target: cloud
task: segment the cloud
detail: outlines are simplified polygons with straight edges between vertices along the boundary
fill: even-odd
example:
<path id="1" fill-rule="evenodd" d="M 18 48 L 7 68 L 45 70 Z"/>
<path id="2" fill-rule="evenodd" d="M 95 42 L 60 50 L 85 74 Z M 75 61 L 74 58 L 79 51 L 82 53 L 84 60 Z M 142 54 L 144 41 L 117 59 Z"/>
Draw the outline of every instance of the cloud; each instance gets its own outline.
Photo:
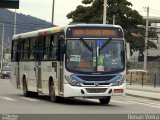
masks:
<path id="1" fill-rule="evenodd" d="M 22 13 L 28 15 L 29 15 L 40 18 L 47 21 L 51 22 L 52 12 L 52 4 L 53 0 L 20 0 L 20 7 L 17 11 L 18 13 Z M 55 0 L 54 18 L 55 25 L 56 24 L 67 24 L 71 21 L 67 19 L 66 15 L 71 11 L 75 10 L 78 5 L 81 4 L 81 0 Z"/>

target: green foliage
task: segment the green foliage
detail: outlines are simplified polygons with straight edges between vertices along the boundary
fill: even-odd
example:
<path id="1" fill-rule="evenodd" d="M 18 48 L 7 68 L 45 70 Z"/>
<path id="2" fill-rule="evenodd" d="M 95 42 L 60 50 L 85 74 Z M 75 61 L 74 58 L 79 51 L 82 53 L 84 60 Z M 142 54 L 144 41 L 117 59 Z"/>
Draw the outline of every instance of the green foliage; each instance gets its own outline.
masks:
<path id="1" fill-rule="evenodd" d="M 145 28 L 143 27 L 138 27 L 141 26 L 145 26 L 145 21 L 142 16 L 138 13 L 138 11 L 132 9 L 132 3 L 127 1 L 128 0 L 108 0 L 107 17 L 107 22 L 108 24 L 112 24 L 113 19 L 113 15 L 115 15 L 116 24 L 121 25 L 124 30 L 125 33 L 125 37 L 126 41 L 130 43 L 132 52 L 133 51 L 135 51 L 139 50 L 141 54 L 143 53 L 144 49 L 144 44 Z M 103 23 L 103 8 L 104 0 L 82 0 L 82 2 L 85 6 L 81 5 L 77 6 L 76 10 L 69 13 L 67 16 L 68 19 L 72 19 L 72 23 Z M 148 48 L 156 48 L 156 45 L 152 42 L 148 42 Z M 156 37 L 156 34 L 153 32 L 149 31 L 149 36 L 154 37 Z M 132 35 L 132 33 L 135 33 L 135 35 Z M 90 5 L 86 6 L 88 4 Z"/>

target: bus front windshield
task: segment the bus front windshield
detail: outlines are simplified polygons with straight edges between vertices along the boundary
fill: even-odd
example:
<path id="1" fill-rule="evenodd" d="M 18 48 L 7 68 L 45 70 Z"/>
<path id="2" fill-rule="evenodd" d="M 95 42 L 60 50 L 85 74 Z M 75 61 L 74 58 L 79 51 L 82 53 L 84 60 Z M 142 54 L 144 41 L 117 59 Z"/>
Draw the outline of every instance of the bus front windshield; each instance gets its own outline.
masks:
<path id="1" fill-rule="evenodd" d="M 113 40 L 115 39 L 109 40 L 87 40 L 81 39 L 79 40 L 67 40 L 67 44 L 66 61 L 66 66 L 67 70 L 74 73 L 74 72 L 83 73 L 97 73 L 119 72 L 125 69 L 125 64 L 124 45 L 124 41 L 122 40 Z"/>

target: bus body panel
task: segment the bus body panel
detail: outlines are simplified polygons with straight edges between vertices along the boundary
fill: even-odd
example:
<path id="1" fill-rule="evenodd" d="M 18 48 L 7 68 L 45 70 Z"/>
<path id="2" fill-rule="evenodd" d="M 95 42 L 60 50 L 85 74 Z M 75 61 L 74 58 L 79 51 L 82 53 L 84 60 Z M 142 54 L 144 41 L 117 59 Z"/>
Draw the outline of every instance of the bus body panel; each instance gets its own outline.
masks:
<path id="1" fill-rule="evenodd" d="M 85 98 L 90 97 L 96 98 L 97 97 L 114 96 L 125 96 L 126 87 L 126 83 L 124 83 L 120 86 L 108 87 L 78 87 L 72 86 L 68 84 L 64 84 L 64 97 L 87 97 Z M 98 92 L 98 89 L 106 89 L 105 92 L 101 93 L 91 93 L 87 92 L 86 88 L 87 89 L 90 89 L 91 92 L 97 89 Z M 123 91 L 123 93 L 114 93 L 114 89 L 122 89 Z M 112 91 L 110 94 L 109 91 L 112 90 Z M 80 91 L 84 91 L 84 95 L 82 92 Z"/>
<path id="2" fill-rule="evenodd" d="M 28 66 L 25 66 L 29 68 L 28 69 L 27 73 L 28 73 L 26 77 L 27 77 L 28 83 L 28 90 L 31 91 L 37 92 L 37 88 L 36 84 L 37 86 L 36 81 L 37 81 L 36 78 L 37 77 L 36 74 L 36 67 L 35 62 L 30 62 L 26 62 L 26 65 L 28 63 Z M 23 74 L 23 73 L 22 72 L 22 74 Z"/>
<path id="3" fill-rule="evenodd" d="M 12 73 L 11 71 L 11 75 L 10 79 L 11 77 L 11 82 L 13 85 L 13 86 L 17 88 L 17 84 L 16 77 L 17 75 L 16 74 L 17 62 L 12 62 L 11 65 L 11 69 Z"/>
<path id="4" fill-rule="evenodd" d="M 43 93 L 45 94 L 49 94 L 49 87 L 48 89 L 49 83 L 49 79 L 52 78 L 55 83 L 56 84 L 57 84 L 57 80 L 56 75 L 57 77 L 56 73 L 57 75 L 56 68 L 52 67 L 52 61 L 46 61 L 41 63 L 41 69 L 42 67 L 41 71 L 42 69 L 41 73 L 42 77 L 41 75 L 42 79 L 42 85 Z"/>
<path id="5" fill-rule="evenodd" d="M 40 77 L 41 75 L 42 87 L 42 93 L 45 94 L 49 94 L 49 87 L 48 89 L 49 83 L 49 78 L 52 77 L 56 85 L 57 86 L 58 86 L 56 75 L 57 74 L 56 71 L 57 68 L 53 68 L 52 66 L 52 62 L 48 61 L 42 62 L 40 67 L 39 65 L 39 68 L 41 68 L 41 72 L 39 73 L 36 71 L 37 67 L 36 62 L 29 62 L 31 61 L 27 62 L 21 63 L 21 66 L 25 66 L 27 70 L 28 71 L 21 69 L 20 73 L 22 77 L 24 75 L 25 75 L 27 79 L 28 83 L 27 81 L 28 85 L 28 90 L 31 91 L 37 92 L 38 86 L 37 87 L 38 83 L 37 79 L 38 77 L 38 73 Z M 58 88 L 58 87 L 56 87 L 56 91 Z M 56 93 L 58 96 L 58 91 Z M 26 74 L 27 73 L 29 74 Z"/>
<path id="6" fill-rule="evenodd" d="M 108 85 L 100 85 L 96 86 L 95 84 L 93 85 L 83 85 L 79 87 L 80 86 L 72 86 L 69 84 L 68 83 L 66 79 L 64 77 L 64 97 L 83 97 L 87 98 L 88 96 L 88 98 L 92 97 L 94 98 L 109 96 L 125 96 L 126 90 L 126 79 L 125 79 L 123 84 L 119 86 L 112 86 L 113 83 L 111 83 Z M 64 74 L 65 72 L 64 76 L 69 76 L 73 74 L 74 73 L 68 72 L 64 67 Z M 115 93 L 114 90 L 121 90 L 124 92 L 121 92 Z M 125 72 L 121 72 L 121 73 L 123 77 L 126 73 Z M 97 81 L 94 83 L 99 82 L 101 81 Z M 88 92 L 87 90 L 88 88 Z"/>

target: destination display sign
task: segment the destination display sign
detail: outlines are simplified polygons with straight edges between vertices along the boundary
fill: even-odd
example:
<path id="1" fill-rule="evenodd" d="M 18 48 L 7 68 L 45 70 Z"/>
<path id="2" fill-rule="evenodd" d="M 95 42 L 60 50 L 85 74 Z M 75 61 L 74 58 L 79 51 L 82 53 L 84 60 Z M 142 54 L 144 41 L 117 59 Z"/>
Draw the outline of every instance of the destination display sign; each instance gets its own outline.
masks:
<path id="1" fill-rule="evenodd" d="M 110 37 L 115 38 L 121 38 L 123 37 L 123 33 L 121 29 L 120 28 L 110 27 L 72 27 L 74 28 L 69 28 L 67 31 L 67 38 L 82 38 L 80 37 L 85 38 L 106 38 Z"/>
<path id="2" fill-rule="evenodd" d="M 0 8 L 8 8 L 19 9 L 19 0 L 0 0 Z"/>

